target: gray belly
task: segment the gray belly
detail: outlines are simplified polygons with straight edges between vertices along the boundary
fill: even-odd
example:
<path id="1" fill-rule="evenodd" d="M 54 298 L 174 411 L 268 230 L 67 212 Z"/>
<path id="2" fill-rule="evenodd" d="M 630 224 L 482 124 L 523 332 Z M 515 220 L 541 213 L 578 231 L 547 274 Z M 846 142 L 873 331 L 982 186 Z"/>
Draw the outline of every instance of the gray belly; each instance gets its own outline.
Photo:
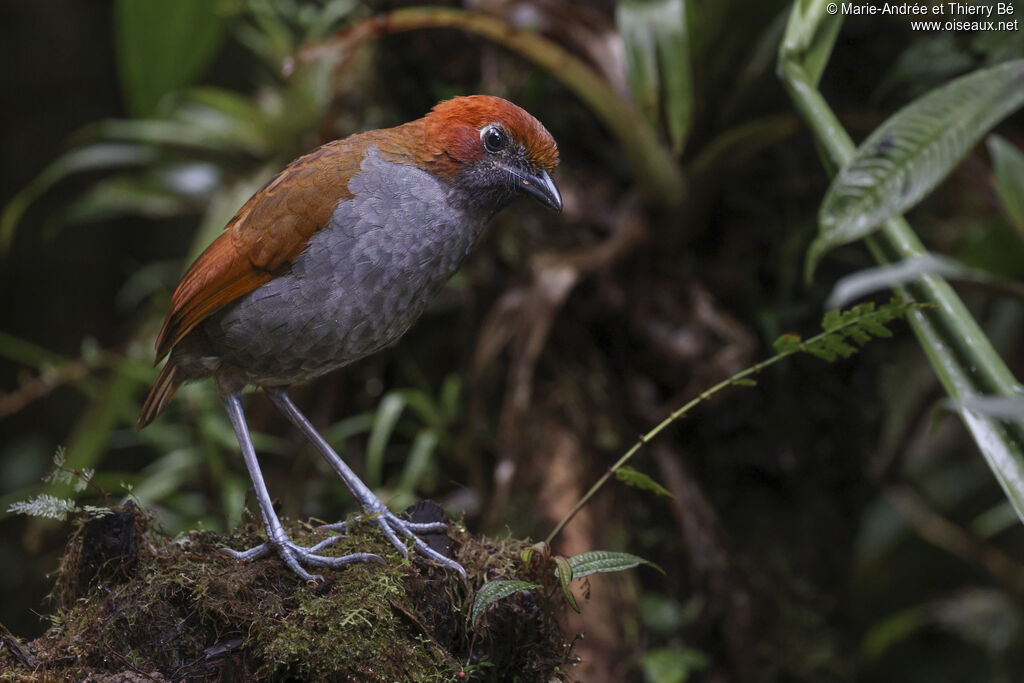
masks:
<path id="1" fill-rule="evenodd" d="M 348 186 L 354 197 L 339 203 L 328 226 L 313 235 L 308 249 L 293 261 L 290 271 L 250 292 L 206 320 L 204 329 L 220 362 L 241 370 L 252 384 L 281 385 L 309 379 L 367 356 L 397 340 L 407 331 L 463 261 L 484 222 L 471 219 L 448 204 L 446 187 L 421 169 L 384 161 L 371 151 Z"/>

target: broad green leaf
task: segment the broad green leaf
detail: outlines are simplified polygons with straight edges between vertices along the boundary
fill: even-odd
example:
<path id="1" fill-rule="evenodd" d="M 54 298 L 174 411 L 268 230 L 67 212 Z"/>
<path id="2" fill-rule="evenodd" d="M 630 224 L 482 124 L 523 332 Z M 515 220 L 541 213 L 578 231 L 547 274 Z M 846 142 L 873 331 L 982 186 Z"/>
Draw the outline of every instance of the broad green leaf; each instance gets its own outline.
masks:
<path id="1" fill-rule="evenodd" d="M 498 600 L 518 592 L 534 590 L 541 588 L 539 584 L 518 580 L 496 580 L 484 584 L 477 592 L 471 610 L 470 621 L 472 626 L 475 626 L 478 619 L 489 606 Z"/>
<path id="2" fill-rule="evenodd" d="M 994 181 L 1002 209 L 1020 237 L 1024 240 L 1024 153 L 1019 149 L 1000 136 L 992 134 L 987 139 L 987 145 L 994 167 Z"/>
<path id="3" fill-rule="evenodd" d="M 693 113 L 693 82 L 690 54 L 690 44 L 684 0 L 625 0 L 617 4 L 616 15 L 619 32 L 625 46 L 629 82 L 635 100 L 648 119 L 656 126 L 664 120 L 674 154 L 681 154 L 692 123 Z"/>
<path id="4" fill-rule="evenodd" d="M 596 573 L 607 573 L 627 570 L 643 564 L 647 564 L 661 571 L 656 565 L 638 556 L 623 552 L 605 551 L 591 551 L 578 555 L 569 557 L 568 561 L 574 578 L 581 578 Z"/>
<path id="5" fill-rule="evenodd" d="M 651 491 L 660 496 L 672 497 L 672 494 L 665 488 L 654 480 L 649 476 L 629 466 L 622 466 L 616 470 L 615 475 L 617 480 L 629 486 L 643 490 Z"/>
<path id="6" fill-rule="evenodd" d="M 125 97 L 131 112 L 138 117 L 153 115 L 163 95 L 188 85 L 200 74 L 214 56 L 223 38 L 225 17 L 221 9 L 221 3 L 214 0 L 174 0 L 170 2 L 155 0 L 117 0 L 114 8 L 119 70 Z"/>
<path id="7" fill-rule="evenodd" d="M 885 221 L 909 210 L 943 180 L 984 134 L 1024 103 L 1024 60 L 1013 60 L 960 78 L 921 97 L 892 116 L 869 136 L 834 178 L 819 212 L 819 235 L 812 244 L 807 255 L 806 273 L 809 279 L 821 257 L 831 249 L 871 234 Z"/>

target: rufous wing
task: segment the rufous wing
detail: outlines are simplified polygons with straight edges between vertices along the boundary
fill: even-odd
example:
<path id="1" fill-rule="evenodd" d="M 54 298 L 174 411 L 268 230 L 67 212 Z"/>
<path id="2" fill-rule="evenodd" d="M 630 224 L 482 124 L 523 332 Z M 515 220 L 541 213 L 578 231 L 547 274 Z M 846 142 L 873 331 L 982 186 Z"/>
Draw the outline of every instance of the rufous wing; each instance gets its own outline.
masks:
<path id="1" fill-rule="evenodd" d="M 358 169 L 368 142 L 362 135 L 327 144 L 292 163 L 248 200 L 226 227 L 224 232 L 202 253 L 187 271 L 172 296 L 170 310 L 156 342 L 158 363 L 187 334 L 214 312 L 286 271 L 294 258 L 304 251 L 312 234 L 326 225 L 338 201 L 349 196 L 348 181 Z"/>

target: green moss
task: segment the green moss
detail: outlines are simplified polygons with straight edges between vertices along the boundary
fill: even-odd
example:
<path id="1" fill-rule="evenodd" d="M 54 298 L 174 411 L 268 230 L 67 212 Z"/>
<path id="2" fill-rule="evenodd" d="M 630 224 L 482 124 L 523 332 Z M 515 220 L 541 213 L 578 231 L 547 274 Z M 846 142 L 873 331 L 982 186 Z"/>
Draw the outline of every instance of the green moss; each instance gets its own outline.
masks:
<path id="1" fill-rule="evenodd" d="M 470 673 L 466 680 L 510 679 L 547 681 L 571 667 L 571 653 L 556 620 L 562 606 L 550 567 L 523 568 L 518 555 L 527 542 L 476 539 L 458 528 L 448 534 L 453 554 L 468 571 L 468 582 L 440 568 L 406 561 L 389 546 L 373 524 L 360 524 L 326 554 L 343 555 L 357 550 L 378 553 L 387 564 L 356 564 L 324 572 L 324 583 L 302 583 L 275 555 L 243 563 L 222 552 L 222 547 L 243 548 L 262 542 L 261 526 L 249 519 L 230 538 L 203 531 L 171 540 L 151 530 L 149 519 L 130 504 L 115 516 L 86 521 L 72 537 L 58 574 L 52 599 L 57 607 L 48 633 L 23 648 L 39 665 L 30 667 L 7 651 L 0 659 L 0 680 L 24 680 L 32 668 L 37 681 L 94 678 L 129 672 L 167 679 L 419 681 L 452 681 L 462 670 Z M 535 595 L 518 595 L 493 605 L 472 632 L 466 616 L 475 590 L 487 580 L 515 577 L 544 583 L 548 588 Z M 297 543 L 307 545 L 323 539 L 324 534 L 305 524 L 289 522 L 286 530 Z"/>

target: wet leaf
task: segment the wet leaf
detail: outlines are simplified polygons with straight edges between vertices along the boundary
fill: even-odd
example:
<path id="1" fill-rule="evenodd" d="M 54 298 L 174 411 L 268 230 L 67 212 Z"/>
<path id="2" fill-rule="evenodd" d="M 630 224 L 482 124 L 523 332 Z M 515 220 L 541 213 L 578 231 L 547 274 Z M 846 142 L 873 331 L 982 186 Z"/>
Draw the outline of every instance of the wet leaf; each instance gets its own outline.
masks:
<path id="1" fill-rule="evenodd" d="M 897 112 L 871 134 L 834 178 L 819 211 L 819 234 L 808 251 L 806 273 L 809 279 L 821 257 L 831 249 L 871 234 L 885 221 L 909 210 L 938 185 L 989 130 L 1024 103 L 1024 60 L 1014 60 L 991 68 L 979 70 L 932 91 Z"/>

